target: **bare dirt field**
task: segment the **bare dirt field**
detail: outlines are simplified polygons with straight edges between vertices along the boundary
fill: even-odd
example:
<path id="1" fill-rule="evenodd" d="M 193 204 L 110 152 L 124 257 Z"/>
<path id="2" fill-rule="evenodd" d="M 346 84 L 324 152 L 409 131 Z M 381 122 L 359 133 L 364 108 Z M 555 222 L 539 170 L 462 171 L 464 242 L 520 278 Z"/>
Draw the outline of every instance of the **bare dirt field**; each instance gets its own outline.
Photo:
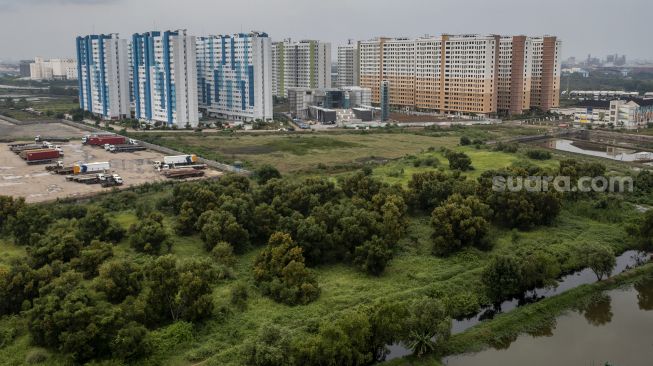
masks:
<path id="1" fill-rule="evenodd" d="M 80 130 L 61 123 L 53 122 L 47 122 L 24 125 L 18 126 L 0 119 L 0 139 L 7 141 L 11 139 L 32 139 L 37 135 L 74 138 L 81 142 L 81 136 L 83 136 L 89 133 L 86 131 Z"/>
<path id="2" fill-rule="evenodd" d="M 111 173 L 117 173 L 122 177 L 125 183 L 122 188 L 165 180 L 163 176 L 153 168 L 153 161 L 162 159 L 163 154 L 149 150 L 130 153 L 110 153 L 99 147 L 81 145 L 81 136 L 88 133 L 61 124 L 62 129 L 54 128 L 53 124 L 47 124 L 48 130 L 39 130 L 37 125 L 17 126 L 8 124 L 8 126 L 0 125 L 0 134 L 4 128 L 16 136 L 27 137 L 39 134 L 43 135 L 72 137 L 79 135 L 80 139 L 75 138 L 68 143 L 60 144 L 64 151 L 63 163 L 68 166 L 76 162 L 111 162 Z M 0 147 L 0 194 L 25 197 L 27 202 L 37 202 L 48 201 L 60 198 L 82 196 L 110 189 L 102 187 L 98 184 L 90 185 L 66 181 L 65 175 L 58 175 L 45 171 L 45 165 L 29 165 L 9 149 L 8 143 L 2 143 Z M 207 169 L 205 173 L 207 177 L 215 177 L 222 174 L 218 171 Z"/>

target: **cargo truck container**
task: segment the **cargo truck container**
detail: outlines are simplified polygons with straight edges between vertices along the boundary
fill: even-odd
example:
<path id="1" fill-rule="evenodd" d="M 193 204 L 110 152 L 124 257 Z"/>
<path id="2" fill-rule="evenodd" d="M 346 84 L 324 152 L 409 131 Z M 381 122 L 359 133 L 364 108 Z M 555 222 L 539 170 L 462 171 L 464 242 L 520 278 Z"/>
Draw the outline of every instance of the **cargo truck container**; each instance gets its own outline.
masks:
<path id="1" fill-rule="evenodd" d="M 55 149 L 40 149 L 38 150 L 28 150 L 21 152 L 19 156 L 23 159 L 29 164 L 49 163 L 55 160 L 60 158 L 60 152 Z"/>
<path id="2" fill-rule="evenodd" d="M 94 163 L 77 163 L 73 165 L 73 174 L 77 175 L 80 174 L 96 173 L 101 172 L 108 171 L 111 167 L 109 162 L 96 162 Z"/>
<path id="3" fill-rule="evenodd" d="M 125 144 L 126 138 L 122 136 L 112 135 L 114 136 L 93 136 L 88 138 L 84 143 L 88 145 L 97 146 L 103 146 L 106 144 Z"/>
<path id="4" fill-rule="evenodd" d="M 198 159 L 194 153 L 189 155 L 165 156 L 164 155 L 163 162 L 159 161 L 154 161 L 154 167 L 159 170 L 165 169 L 166 164 L 169 168 L 173 168 L 176 166 L 191 165 L 197 163 Z"/>

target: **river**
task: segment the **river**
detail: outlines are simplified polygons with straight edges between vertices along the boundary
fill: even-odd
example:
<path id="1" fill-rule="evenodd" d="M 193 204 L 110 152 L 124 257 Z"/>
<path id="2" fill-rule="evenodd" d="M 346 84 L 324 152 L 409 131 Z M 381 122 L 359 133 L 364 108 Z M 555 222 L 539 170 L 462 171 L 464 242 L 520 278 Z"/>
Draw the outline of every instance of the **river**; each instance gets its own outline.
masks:
<path id="1" fill-rule="evenodd" d="M 649 278 L 626 289 L 619 289 L 605 292 L 583 309 L 558 317 L 551 327 L 535 334 L 524 334 L 499 346 L 477 353 L 452 356 L 443 360 L 443 365 L 454 366 L 494 366 L 517 365 L 542 366 L 559 365 L 594 366 L 610 365 L 615 366 L 648 366 L 653 364 L 653 343 L 651 339 L 651 330 L 653 330 L 653 278 Z"/>
<path id="2" fill-rule="evenodd" d="M 520 298 L 516 298 L 505 301 L 499 305 L 495 306 L 488 306 L 483 308 L 475 315 L 471 317 L 462 319 L 454 319 L 452 322 L 452 334 L 460 333 L 476 325 L 485 320 L 492 319 L 496 314 L 508 312 L 519 306 L 521 306 L 560 294 L 566 291 L 584 284 L 590 284 L 596 282 L 597 278 L 591 270 L 587 268 L 580 271 L 565 276 L 560 279 L 557 286 L 552 288 L 541 288 L 529 291 Z M 630 268 L 638 266 L 650 259 L 650 255 L 644 254 L 637 251 L 631 250 L 623 253 L 616 258 L 616 265 L 611 275 L 616 275 Z M 409 355 L 413 352 L 400 343 L 387 346 L 390 351 L 385 360 L 389 360 Z"/>

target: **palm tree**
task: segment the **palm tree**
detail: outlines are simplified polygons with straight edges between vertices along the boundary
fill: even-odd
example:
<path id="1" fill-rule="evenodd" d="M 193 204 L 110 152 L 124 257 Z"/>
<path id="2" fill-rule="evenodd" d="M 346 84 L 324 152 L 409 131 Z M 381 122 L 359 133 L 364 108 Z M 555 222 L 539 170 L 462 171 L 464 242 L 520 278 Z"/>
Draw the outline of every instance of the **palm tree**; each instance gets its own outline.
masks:
<path id="1" fill-rule="evenodd" d="M 415 331 L 411 331 L 409 338 L 408 347 L 412 350 L 413 354 L 419 357 L 423 355 L 433 351 L 435 348 L 435 343 L 433 339 L 434 335 L 425 333 L 420 333 Z"/>

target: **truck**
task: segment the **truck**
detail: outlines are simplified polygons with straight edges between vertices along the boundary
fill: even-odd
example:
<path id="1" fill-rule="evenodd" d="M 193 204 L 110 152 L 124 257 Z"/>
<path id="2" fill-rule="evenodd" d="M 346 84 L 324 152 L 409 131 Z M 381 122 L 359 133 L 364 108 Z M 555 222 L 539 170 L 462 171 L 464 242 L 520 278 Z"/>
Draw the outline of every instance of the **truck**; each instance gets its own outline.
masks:
<path id="1" fill-rule="evenodd" d="M 117 174 L 98 174 L 97 176 L 100 181 L 100 184 L 104 187 L 110 187 L 119 186 L 123 184 L 124 183 L 122 178 Z"/>
<path id="2" fill-rule="evenodd" d="M 55 149 L 40 149 L 38 150 L 30 150 L 22 151 L 19 156 L 23 159 L 29 164 L 49 163 L 59 158 L 60 158 L 60 152 Z"/>
<path id="3" fill-rule="evenodd" d="M 109 171 L 111 167 L 109 162 L 95 162 L 93 163 L 75 163 L 73 166 L 73 173 L 74 175 L 94 173 Z"/>
<path id="4" fill-rule="evenodd" d="M 200 177 L 205 175 L 204 171 L 192 169 L 171 169 L 173 170 L 168 170 L 162 173 L 166 178 L 175 179 L 183 179 L 195 177 Z"/>
<path id="5" fill-rule="evenodd" d="M 84 140 L 82 140 L 84 144 L 95 146 L 103 146 L 106 144 L 125 144 L 126 138 L 122 136 L 116 135 L 105 135 L 101 136 L 92 136 Z"/>
<path id="6" fill-rule="evenodd" d="M 129 144 L 120 144 L 118 145 L 109 145 L 109 151 L 113 153 L 126 152 L 130 152 L 143 151 L 147 149 L 143 146 L 141 145 Z"/>
<path id="7" fill-rule="evenodd" d="M 62 161 L 57 161 L 56 164 L 46 166 L 45 169 L 50 172 L 61 175 L 70 174 L 74 173 L 73 172 L 73 166 L 65 166 Z"/>
<path id="8" fill-rule="evenodd" d="M 67 138 L 49 136 L 45 136 L 37 135 L 34 140 L 38 143 L 39 142 L 45 141 L 54 142 L 68 142 L 71 140 Z"/>
<path id="9" fill-rule="evenodd" d="M 188 155 L 164 156 L 163 161 L 154 161 L 154 167 L 158 170 L 164 169 L 173 168 L 177 166 L 192 165 L 198 162 L 198 158 L 195 154 Z M 165 167 L 167 164 L 168 168 Z"/>

